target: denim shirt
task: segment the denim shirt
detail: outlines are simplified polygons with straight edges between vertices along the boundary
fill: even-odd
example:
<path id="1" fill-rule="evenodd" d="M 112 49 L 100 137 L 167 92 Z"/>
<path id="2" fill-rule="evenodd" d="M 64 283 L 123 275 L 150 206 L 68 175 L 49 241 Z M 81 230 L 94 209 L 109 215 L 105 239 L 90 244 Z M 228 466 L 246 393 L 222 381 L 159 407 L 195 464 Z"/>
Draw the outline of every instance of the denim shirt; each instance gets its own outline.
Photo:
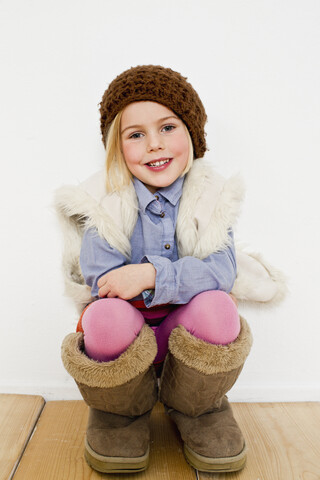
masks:
<path id="1" fill-rule="evenodd" d="M 142 292 L 142 296 L 136 298 L 143 298 L 147 307 L 170 303 L 175 304 L 186 304 L 196 295 L 206 290 L 222 290 L 229 293 L 233 286 L 236 276 L 236 264 L 232 230 L 229 232 L 230 238 L 230 245 L 223 250 L 212 254 L 202 260 L 189 256 L 179 258 L 175 233 L 179 204 L 182 193 L 184 177 L 180 177 L 171 185 L 160 189 L 153 195 L 137 177 L 133 181 L 138 200 L 139 210 L 137 222 L 130 240 L 132 253 L 131 262 L 126 259 L 119 251 L 111 247 L 106 240 L 101 238 L 95 229 L 89 229 L 84 233 L 80 256 L 80 265 L 86 284 L 91 287 L 92 296 L 98 296 L 98 289 L 97 283 L 99 278 L 109 271 L 125 265 L 129 263 L 136 264 L 148 262 L 153 264 L 156 270 L 155 290 Z"/>

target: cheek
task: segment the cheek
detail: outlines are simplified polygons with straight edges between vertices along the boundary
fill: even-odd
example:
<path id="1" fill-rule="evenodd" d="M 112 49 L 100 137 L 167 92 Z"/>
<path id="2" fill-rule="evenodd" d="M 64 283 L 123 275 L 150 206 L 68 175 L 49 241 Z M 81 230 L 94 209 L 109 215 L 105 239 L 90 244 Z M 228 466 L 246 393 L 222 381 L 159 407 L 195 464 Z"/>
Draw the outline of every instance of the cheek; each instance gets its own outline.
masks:
<path id="1" fill-rule="evenodd" d="M 188 137 L 183 133 L 181 133 L 176 139 L 175 146 L 174 146 L 176 153 L 176 154 L 185 155 L 188 157 L 189 151 L 189 144 Z"/>
<path id="2" fill-rule="evenodd" d="M 125 144 L 122 145 L 122 150 L 124 158 L 128 166 L 129 165 L 133 165 L 139 162 L 140 155 L 139 154 L 139 150 L 136 145 L 123 143 Z"/>

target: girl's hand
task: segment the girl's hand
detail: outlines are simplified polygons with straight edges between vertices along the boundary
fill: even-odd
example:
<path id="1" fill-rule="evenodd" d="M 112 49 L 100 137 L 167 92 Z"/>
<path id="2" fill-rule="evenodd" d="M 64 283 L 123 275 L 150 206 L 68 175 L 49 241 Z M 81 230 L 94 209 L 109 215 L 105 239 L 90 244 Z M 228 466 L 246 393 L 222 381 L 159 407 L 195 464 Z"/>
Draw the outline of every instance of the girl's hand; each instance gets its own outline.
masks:
<path id="1" fill-rule="evenodd" d="M 154 267 L 151 263 L 145 263 L 143 264 L 130 264 L 111 271 L 101 277 L 98 281 L 99 293 L 98 291 L 99 297 L 104 297 L 113 298 L 118 297 L 125 300 L 131 299 L 138 295 L 143 291 L 147 289 L 155 288 L 156 271 Z"/>

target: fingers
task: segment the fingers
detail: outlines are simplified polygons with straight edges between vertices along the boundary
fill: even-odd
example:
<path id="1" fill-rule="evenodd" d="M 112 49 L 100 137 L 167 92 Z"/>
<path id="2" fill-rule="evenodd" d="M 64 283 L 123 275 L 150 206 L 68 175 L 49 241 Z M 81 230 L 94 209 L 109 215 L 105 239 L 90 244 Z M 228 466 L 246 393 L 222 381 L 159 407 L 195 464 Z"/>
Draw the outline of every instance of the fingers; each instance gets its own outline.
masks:
<path id="1" fill-rule="evenodd" d="M 104 283 L 99 289 L 98 294 L 100 298 L 104 297 L 108 296 L 108 295 L 111 290 L 107 283 Z M 98 285 L 99 287 L 99 284 Z"/>
<path id="2" fill-rule="evenodd" d="M 100 298 L 102 298 L 106 297 L 110 298 L 114 298 L 118 297 L 118 294 L 106 283 L 99 289 L 98 294 Z"/>
<path id="3" fill-rule="evenodd" d="M 116 293 L 109 292 L 107 295 L 108 298 L 118 298 L 118 295 L 114 294 Z"/>
<path id="4" fill-rule="evenodd" d="M 108 296 L 109 291 L 110 293 L 111 288 L 108 284 L 107 278 L 107 274 L 106 274 L 99 278 L 97 285 L 99 288 L 98 294 L 100 298 L 102 298 Z"/>
<path id="5" fill-rule="evenodd" d="M 103 286 L 106 282 L 106 275 L 102 275 L 104 276 L 100 277 L 97 283 L 97 285 L 99 288 L 103 287 Z"/>

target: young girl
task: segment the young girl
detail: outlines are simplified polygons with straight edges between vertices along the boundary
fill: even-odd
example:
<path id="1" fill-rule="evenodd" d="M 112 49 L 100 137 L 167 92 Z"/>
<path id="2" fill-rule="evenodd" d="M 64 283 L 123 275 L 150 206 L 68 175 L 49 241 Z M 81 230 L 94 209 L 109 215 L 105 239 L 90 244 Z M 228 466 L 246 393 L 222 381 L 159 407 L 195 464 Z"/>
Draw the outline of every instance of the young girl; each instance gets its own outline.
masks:
<path id="1" fill-rule="evenodd" d="M 276 272 L 263 264 L 260 259 L 237 251 L 238 271 L 233 236 L 233 229 L 243 194 L 242 182 L 236 177 L 226 181 L 202 160 L 206 150 L 205 132 L 206 113 L 199 97 L 186 78 L 168 68 L 149 65 L 132 68 L 118 76 L 108 87 L 101 102 L 101 129 L 106 151 L 106 168 L 77 187 L 64 187 L 57 192 L 56 203 L 66 238 L 64 261 L 67 288 L 82 312 L 76 333 L 66 336 L 62 346 L 62 357 L 65 367 L 75 380 L 90 410 L 85 446 L 85 457 L 90 466 L 101 472 L 137 472 L 147 468 L 149 453 L 149 415 L 158 398 L 156 371 L 160 376 L 160 399 L 181 433 L 186 460 L 197 469 L 211 472 L 236 471 L 244 466 L 246 458 L 245 441 L 232 413 L 226 394 L 238 377 L 251 347 L 251 333 L 245 320 L 239 316 L 235 299 L 268 302 L 280 297 L 284 287 Z"/>

